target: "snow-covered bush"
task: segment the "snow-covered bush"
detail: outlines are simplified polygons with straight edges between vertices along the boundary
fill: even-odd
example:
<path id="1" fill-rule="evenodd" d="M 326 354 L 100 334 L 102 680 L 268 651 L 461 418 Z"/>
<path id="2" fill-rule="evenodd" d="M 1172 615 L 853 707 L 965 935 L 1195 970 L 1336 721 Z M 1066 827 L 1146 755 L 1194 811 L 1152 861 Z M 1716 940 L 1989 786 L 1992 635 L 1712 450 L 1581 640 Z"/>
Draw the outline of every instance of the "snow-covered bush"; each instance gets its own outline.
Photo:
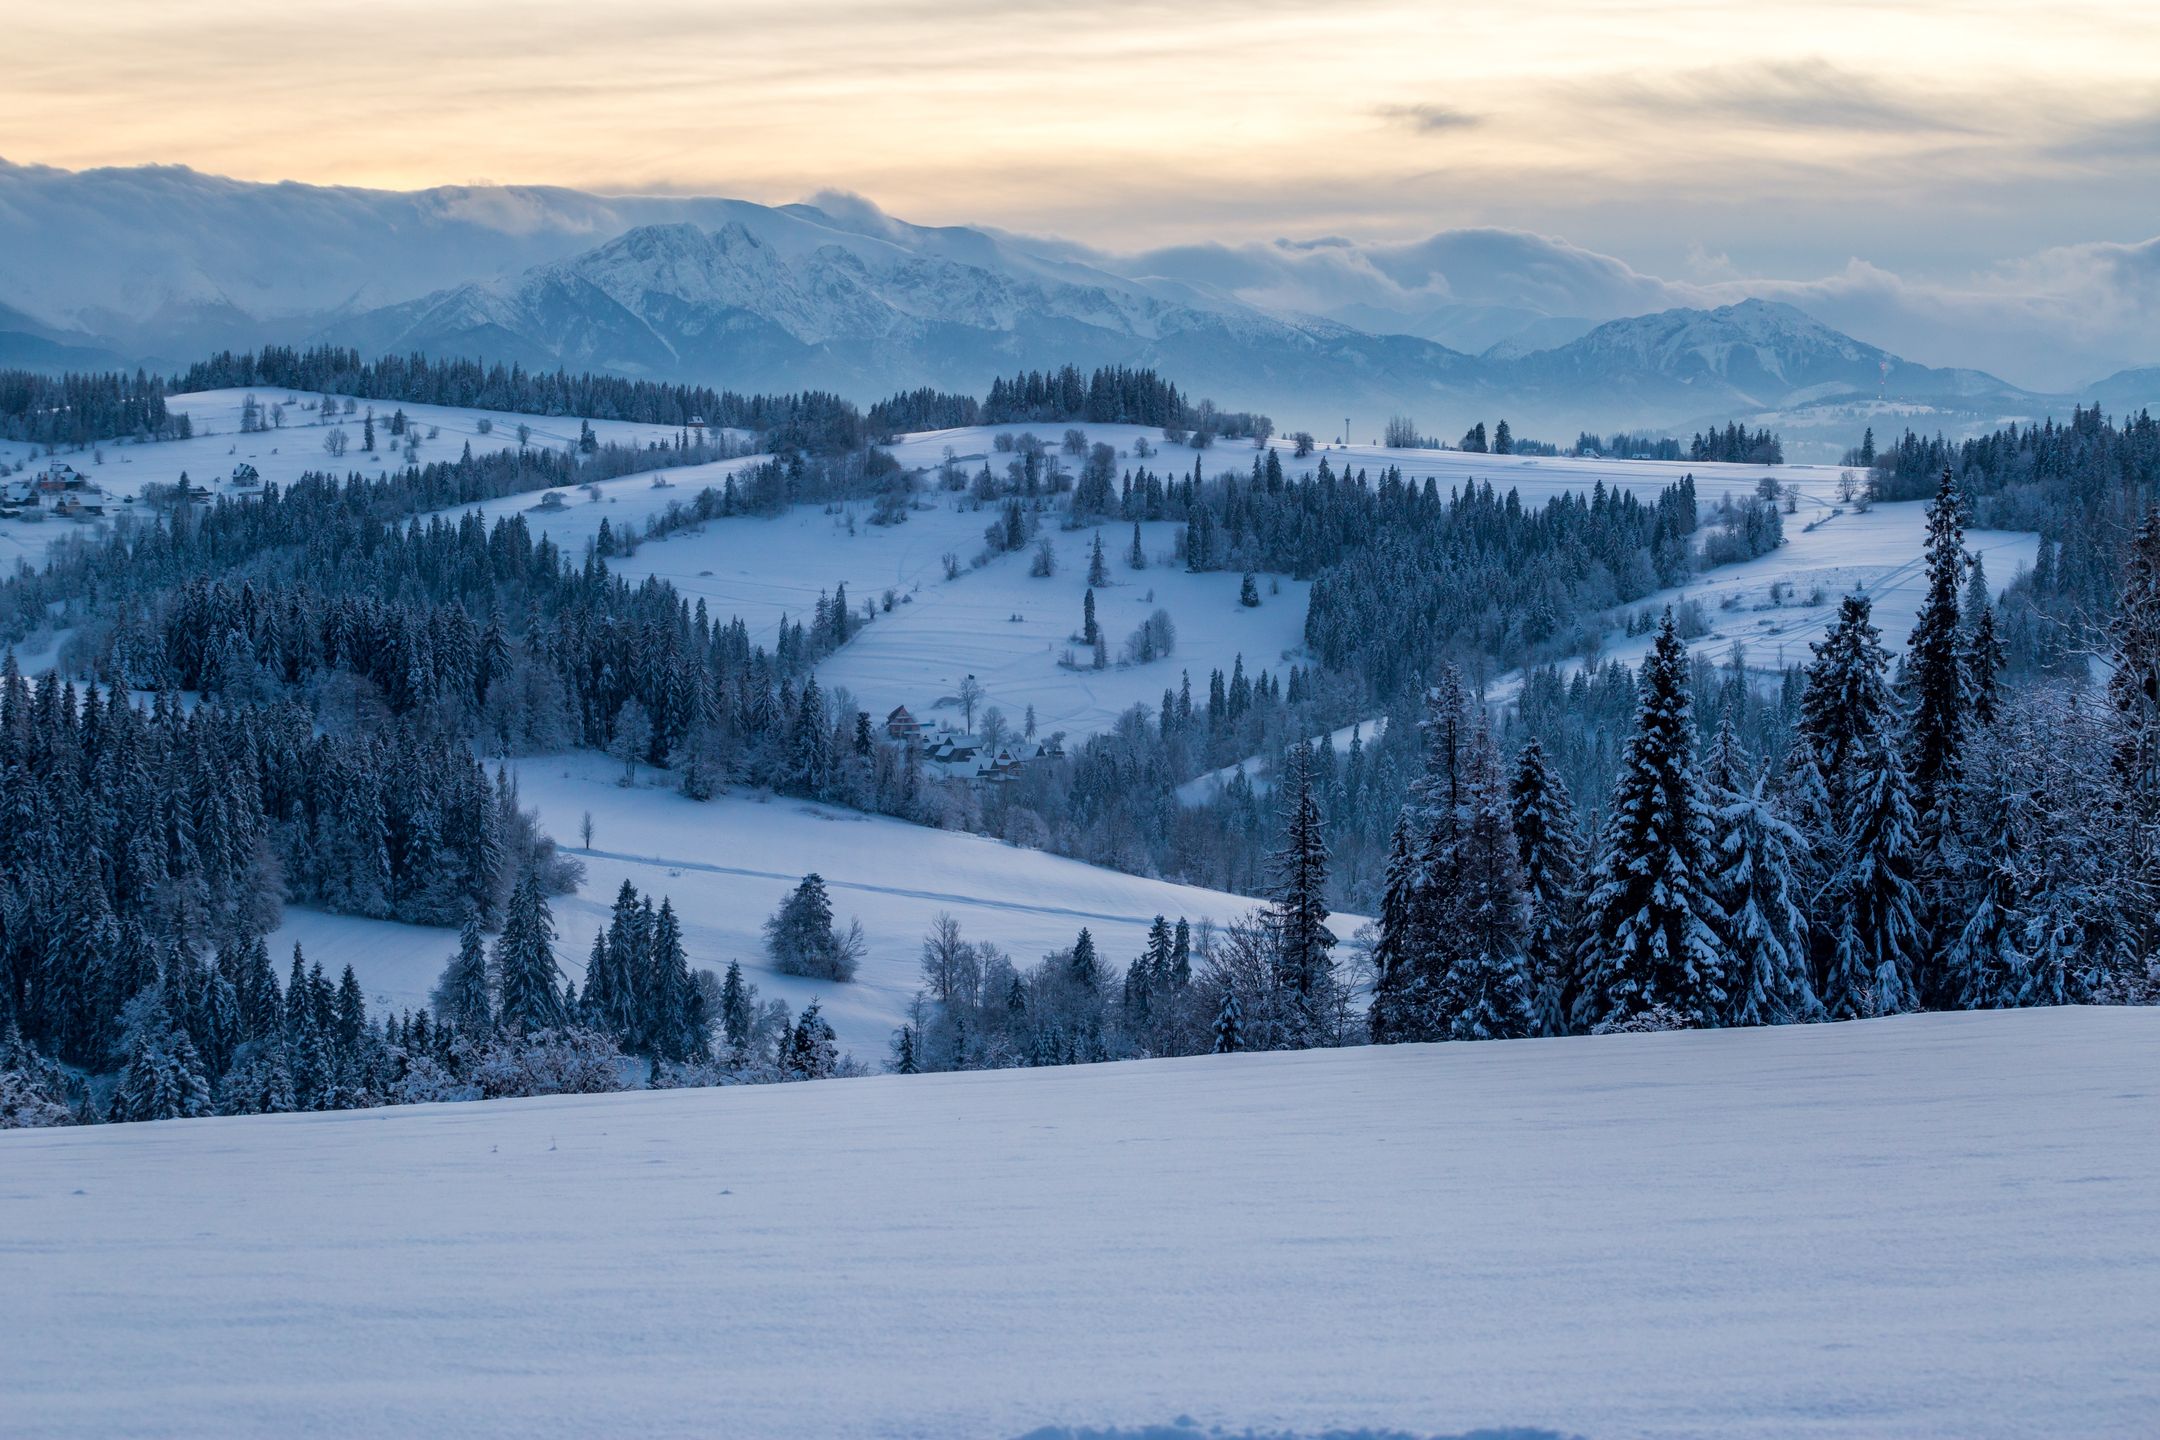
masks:
<path id="1" fill-rule="evenodd" d="M 1660 1004 L 1646 1010 L 1607 1020 L 1595 1026 L 1590 1033 L 1599 1035 L 1667 1032 L 1694 1028 L 1686 1018 L 1668 1006 Z"/>
<path id="2" fill-rule="evenodd" d="M 389 1103 L 397 1105 L 462 1101 L 478 1098 L 474 1086 L 459 1081 L 442 1065 L 430 1056 L 421 1055 L 410 1059 L 402 1076 L 390 1086 L 386 1098 Z"/>
<path id="3" fill-rule="evenodd" d="M 604 1093 L 625 1089 L 621 1071 L 622 1056 L 612 1040 L 594 1030 L 571 1026 L 522 1034 L 502 1034 L 492 1039 L 480 1056 L 474 1071 L 482 1099 L 521 1098 L 545 1095 Z"/>
<path id="4" fill-rule="evenodd" d="M 71 1123 L 73 1118 L 69 1109 L 29 1075 L 17 1070 L 0 1071 L 0 1129 L 53 1127 Z"/>
<path id="5" fill-rule="evenodd" d="M 11 1028 L 0 1040 L 0 1129 L 39 1128 L 71 1124 L 74 1118 L 66 1102 L 66 1075 L 57 1064 L 40 1055 Z"/>
<path id="6" fill-rule="evenodd" d="M 1176 640 L 1175 625 L 1167 610 L 1159 608 L 1126 638 L 1123 657 L 1130 663 L 1142 664 L 1169 657 L 1174 651 Z"/>

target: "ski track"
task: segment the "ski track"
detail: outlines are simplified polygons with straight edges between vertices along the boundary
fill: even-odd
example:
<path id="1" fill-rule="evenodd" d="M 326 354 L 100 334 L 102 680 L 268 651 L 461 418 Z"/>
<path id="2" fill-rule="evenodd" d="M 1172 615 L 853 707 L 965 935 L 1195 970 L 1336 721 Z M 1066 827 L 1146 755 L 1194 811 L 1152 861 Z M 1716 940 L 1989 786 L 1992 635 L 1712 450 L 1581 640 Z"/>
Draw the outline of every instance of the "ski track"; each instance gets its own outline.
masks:
<path id="1" fill-rule="evenodd" d="M 825 877 L 828 890 L 842 890 L 1038 916 L 1146 926 L 1156 917 L 1149 915 L 1113 913 L 1058 906 L 1025 903 L 970 894 L 885 885 Z M 580 848 L 575 855 L 650 867 L 783 882 L 793 887 L 802 876 L 783 872 L 602 850 Z"/>

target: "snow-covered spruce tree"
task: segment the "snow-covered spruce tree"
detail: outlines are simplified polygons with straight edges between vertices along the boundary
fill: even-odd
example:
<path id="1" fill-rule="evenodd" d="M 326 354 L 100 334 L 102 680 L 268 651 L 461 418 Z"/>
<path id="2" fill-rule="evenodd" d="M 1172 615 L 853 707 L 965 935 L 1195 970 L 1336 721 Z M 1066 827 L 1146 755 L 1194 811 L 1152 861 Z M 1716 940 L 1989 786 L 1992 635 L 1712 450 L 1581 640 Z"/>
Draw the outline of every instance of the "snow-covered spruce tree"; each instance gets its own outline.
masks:
<path id="1" fill-rule="evenodd" d="M 625 879 L 613 903 L 608 927 L 596 936 L 587 967 L 582 1009 L 584 1022 L 614 1038 L 619 1045 L 636 1048 L 649 1020 L 644 987 L 651 943 L 647 917 L 635 887 Z"/>
<path id="2" fill-rule="evenodd" d="M 852 980 L 863 949 L 860 924 L 852 925 L 845 935 L 837 931 L 824 880 L 814 872 L 806 877 L 765 923 L 766 947 L 776 969 L 786 973 L 839 981 Z"/>
<path id="3" fill-rule="evenodd" d="M 2000 796 L 1994 805 L 1993 832 L 1985 857 L 1985 868 L 1973 888 L 1975 902 L 1962 928 L 1946 952 L 1945 965 L 1956 1008 L 1971 1010 L 2005 1008 L 2019 1004 L 2027 984 L 2027 963 L 2021 947 L 2021 879 L 2019 875 L 2015 804 L 2010 796 Z"/>
<path id="4" fill-rule="evenodd" d="M 1711 890 L 1713 830 L 1700 793 L 1693 752 L 1694 735 L 1686 652 L 1669 609 L 1641 671 L 1636 726 L 1625 747 L 1600 857 L 1586 904 L 1585 957 L 1597 1023 L 1609 1024 L 1665 1007 L 1695 1026 L 1715 1025 L 1725 1012 L 1724 965 L 1717 926 L 1722 917 Z"/>
<path id="5" fill-rule="evenodd" d="M 1215 1054 L 1235 1053 L 1243 1048 L 1242 1019 L 1242 1008 L 1234 989 L 1224 988 L 1221 1004 L 1214 1022 L 1213 1030 Z"/>
<path id="6" fill-rule="evenodd" d="M 731 960 L 723 978 L 721 990 L 721 1030 L 731 1058 L 746 1056 L 751 1045 L 753 1022 L 750 988 L 745 980 L 739 961 Z"/>
<path id="7" fill-rule="evenodd" d="M 1329 868 L 1326 827 L 1315 792 L 1312 747 L 1302 742 L 1289 748 L 1279 786 L 1282 797 L 1281 844 L 1272 859 L 1270 904 L 1265 914 L 1275 948 L 1278 986 L 1307 1001 L 1329 984 L 1334 966 L 1330 954 L 1338 939 L 1326 924 L 1331 912 L 1326 896 Z"/>
<path id="8" fill-rule="evenodd" d="M 1960 596 L 1968 560 L 1963 545 L 1963 500 L 1950 470 L 1946 468 L 1927 510 L 1925 561 L 1928 588 L 1906 650 L 1903 680 L 1911 700 L 1903 747 L 1917 815 L 1928 844 L 1939 844 L 1950 831 L 1948 807 L 1961 772 L 1962 743 L 1969 715 L 1969 682 L 1959 654 L 1961 625 Z"/>
<path id="9" fill-rule="evenodd" d="M 1823 640 L 1811 644 L 1814 659 L 1808 667 L 1797 738 L 1805 744 L 1823 783 L 1832 823 L 1842 825 L 1851 808 L 1850 796 L 1858 786 L 1856 757 L 1878 733 L 1895 731 L 1898 711 L 1885 677 L 1890 663 L 1872 619 L 1872 603 L 1866 595 L 1855 593 L 1843 598 L 1839 613 Z"/>
<path id="10" fill-rule="evenodd" d="M 127 1006 L 127 1062 L 111 1101 L 108 1117 L 115 1122 L 141 1121 L 199 1117 L 213 1113 L 212 1090 L 197 1050 L 175 1013 L 178 997 L 162 983 L 141 993 Z"/>
<path id="11" fill-rule="evenodd" d="M 819 1002 L 813 999 L 804 1009 L 790 1035 L 787 1054 L 787 1069 L 796 1079 L 828 1079 L 838 1068 L 837 1037 L 831 1026 L 823 1019 Z"/>
<path id="12" fill-rule="evenodd" d="M 1924 955 L 1921 894 L 1914 878 L 1918 857 L 1918 835 L 1905 772 L 1890 731 L 1878 727 L 1851 756 L 1851 779 L 1842 837 L 1842 864 L 1829 880 L 1830 955 L 1821 997 L 1832 1018 L 1861 1018 L 1910 1011 L 1919 1005 L 1915 976 Z"/>
<path id="13" fill-rule="evenodd" d="M 2155 979 L 2160 979 L 2160 507 L 2148 513 L 2126 550 L 2111 637 L 2108 693 L 2112 717 L 2112 757 L 2130 863 L 2128 877 L 2139 893 L 2139 918 L 2132 944 Z"/>
<path id="14" fill-rule="evenodd" d="M 813 674 L 806 679 L 796 710 L 790 744 L 787 775 L 789 784 L 801 794 L 819 798 L 826 795 L 832 786 L 835 772 L 835 760 L 831 740 L 831 727 L 824 696 Z"/>
<path id="15" fill-rule="evenodd" d="M 2007 651 L 1999 636 L 1993 605 L 1984 603 L 1970 618 L 1960 654 L 1970 701 L 1971 719 L 1975 726 L 1984 727 L 1993 723 L 1999 710 L 2002 674 L 2007 664 Z"/>
<path id="16" fill-rule="evenodd" d="M 1387 1042 L 1447 1039 L 1460 1001 L 1454 974 L 1462 932 L 1457 850 L 1467 823 L 1466 765 L 1474 727 L 1471 701 L 1456 670 L 1450 666 L 1428 696 L 1422 727 L 1427 757 L 1399 816 L 1381 909 L 1380 939 L 1375 951 L 1377 982 L 1370 1023 L 1375 1039 Z"/>
<path id="17" fill-rule="evenodd" d="M 1715 892 L 1724 918 L 1721 927 L 1728 955 L 1726 1023 L 1745 1026 L 1803 1022 L 1824 1018 L 1809 975 L 1806 916 L 1800 901 L 1796 870 L 1807 844 L 1802 834 L 1780 816 L 1768 799 L 1766 782 L 1758 779 L 1745 794 L 1727 794 L 1715 809 Z"/>
<path id="18" fill-rule="evenodd" d="M 1585 847 L 1572 799 L 1559 773 L 1548 763 L 1542 746 L 1534 737 L 1522 746 L 1510 795 L 1524 903 L 1524 952 L 1531 983 L 1534 1033 L 1551 1036 L 1568 1033 L 1572 1011 L 1582 989 L 1578 960 Z"/>
<path id="19" fill-rule="evenodd" d="M 494 965 L 499 991 L 498 1025 L 512 1032 L 528 1032 L 560 1026 L 566 1019 L 557 983 L 560 973 L 554 947 L 556 937 L 550 909 L 536 872 L 528 871 L 517 883 L 505 911 L 504 928 L 496 940 Z"/>
<path id="20" fill-rule="evenodd" d="M 1082 927 L 1070 952 L 1067 964 L 1067 978 L 1076 989 L 1092 993 L 1101 982 L 1102 968 L 1094 941 L 1088 927 Z"/>
<path id="21" fill-rule="evenodd" d="M 1968 561 L 1963 546 L 1963 500 L 1951 471 L 1946 466 L 1928 508 L 1925 553 L 1927 591 L 1907 648 L 1902 677 L 1909 699 L 1903 746 L 1917 831 L 1914 871 L 1922 892 L 1922 951 L 1914 969 L 1918 1001 L 1936 1007 L 1954 998 L 1940 956 L 1959 927 L 1963 905 L 1956 888 L 1957 857 L 1951 853 L 1958 827 L 1955 813 L 1972 695 L 1962 647 L 1960 597 Z"/>
<path id="22" fill-rule="evenodd" d="M 1416 972 L 1418 936 L 1413 924 L 1420 870 L 1412 836 L 1416 818 L 1407 805 L 1400 810 L 1395 824 L 1385 874 L 1373 954 L 1375 973 L 1374 993 L 1368 1013 L 1369 1038 L 1375 1044 L 1396 1043 L 1415 1038 L 1414 1017 L 1410 1012 L 1411 982 Z"/>
<path id="23" fill-rule="evenodd" d="M 1794 757 L 1786 778 L 1787 807 L 1811 842 L 1811 877 L 1816 887 L 1810 927 L 1813 972 L 1819 977 L 1818 995 L 1834 1019 L 1911 1009 L 1913 970 L 1920 942 L 1918 898 L 1912 879 L 1916 839 L 1905 774 L 1894 743 L 1901 718 L 1885 677 L 1889 666 L 1867 595 L 1846 596 L 1829 632 L 1811 647 L 1815 657 L 1807 672 Z"/>
<path id="24" fill-rule="evenodd" d="M 710 1058 L 710 1020 L 685 950 L 680 922 L 669 899 L 664 896 L 653 926 L 648 1003 L 647 1051 L 660 1058 L 681 1063 L 702 1063 Z"/>
<path id="25" fill-rule="evenodd" d="M 1467 753 L 1465 797 L 1466 819 L 1458 842 L 1459 910 L 1463 926 L 1452 987 L 1457 1002 L 1449 1019 L 1451 1037 L 1458 1039 L 1517 1039 L 1532 1033 L 1535 1023 L 1530 975 L 1524 951 L 1524 919 L 1516 837 L 1512 829 L 1508 790 L 1499 750 L 1487 724 L 1479 724 Z"/>

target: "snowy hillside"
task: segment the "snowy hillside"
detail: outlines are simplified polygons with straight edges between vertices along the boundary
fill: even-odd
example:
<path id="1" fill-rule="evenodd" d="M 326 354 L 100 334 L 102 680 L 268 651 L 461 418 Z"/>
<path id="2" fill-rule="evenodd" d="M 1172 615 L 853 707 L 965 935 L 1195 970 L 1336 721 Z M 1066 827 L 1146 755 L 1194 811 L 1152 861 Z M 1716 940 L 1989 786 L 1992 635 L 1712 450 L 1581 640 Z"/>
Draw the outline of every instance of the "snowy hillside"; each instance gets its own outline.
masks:
<path id="1" fill-rule="evenodd" d="M 0 1356 L 8 1433 L 21 1437 L 636 1434 L 655 1436 L 1014 1437 L 1040 1427 L 1214 1426 L 1312 1435 L 1342 1427 L 1632 1440 L 1983 1440 L 2144 1434 L 2160 1405 L 2160 1259 L 2150 1238 L 2160 1137 L 2151 1073 L 2160 1011 L 2121 1008 L 1934 1015 L 1824 1026 L 1262 1055 L 0 1134 L 12 1330 Z"/>
<path id="2" fill-rule="evenodd" d="M 1653 593 L 1625 611 L 1656 613 L 1668 605 L 1698 604 L 1711 629 L 1689 644 L 1692 651 L 1724 664 L 1739 650 L 1753 667 L 1775 671 L 1810 660 L 1809 645 L 1828 631 L 1845 594 L 1867 593 L 1886 650 L 1902 654 L 1925 597 L 1924 554 L 1926 502 L 1879 504 L 1866 513 L 1829 514 L 1828 497 L 1815 497 L 1813 530 L 1806 514 L 1786 519 L 1786 544 L 1770 554 L 1704 571 L 1681 586 Z M 1974 529 L 1965 533 L 1966 550 L 1981 559 L 1996 596 L 2038 557 L 2039 535 Z M 1600 658 L 1639 662 L 1652 641 L 1648 633 L 1629 638 L 1617 623 Z"/>
<path id="3" fill-rule="evenodd" d="M 617 786 L 623 767 L 595 754 L 509 761 L 524 801 L 588 869 L 579 893 L 552 901 L 565 973 L 582 983 L 584 961 L 623 880 L 676 905 L 693 965 L 718 970 L 738 959 L 766 997 L 784 999 L 793 1011 L 817 997 L 845 1049 L 872 1065 L 880 1061 L 919 984 L 919 948 L 934 916 L 952 913 L 970 939 L 995 943 L 1025 965 L 1073 942 L 1080 928 L 1089 927 L 1107 961 L 1120 967 L 1141 950 L 1148 925 L 1156 915 L 1223 922 L 1242 917 L 1258 903 L 1249 898 L 1131 876 L 966 833 L 937 830 L 798 800 L 735 792 L 701 804 L 681 797 L 654 771 L 637 790 Z M 419 1008 L 456 947 L 456 932 L 293 910 L 269 944 L 282 961 L 296 940 L 332 973 L 352 963 L 373 1007 Z M 861 920 L 869 947 L 857 979 L 844 985 L 781 975 L 768 968 L 760 928 L 788 890 L 812 870 L 826 878 L 840 922 Z M 578 849 L 582 816 L 594 821 L 592 850 Z M 1335 926 L 1347 937 L 1363 919 L 1346 915 Z"/>
<path id="4" fill-rule="evenodd" d="M 558 452 L 576 447 L 582 422 L 576 417 L 552 417 L 391 402 L 359 402 L 351 415 L 340 412 L 326 419 L 315 406 L 321 397 L 268 387 L 253 392 L 236 389 L 173 395 L 167 402 L 170 412 L 188 416 L 194 428 L 192 439 L 112 444 L 56 456 L 84 474 L 107 497 L 107 519 L 120 515 L 146 484 L 174 485 L 184 473 L 192 483 L 216 492 L 227 489 L 237 466 L 250 465 L 263 483 L 286 484 L 308 472 L 378 476 L 406 467 L 405 440 L 387 434 L 389 416 L 401 408 L 414 427 L 409 435 L 418 463 L 455 460 L 468 444 L 476 455 L 518 449 L 521 443 Z M 77 529 L 77 524 L 55 518 L 38 522 L 0 520 L 0 563 L 40 557 L 50 542 Z M 624 421 L 589 421 L 599 442 L 632 445 L 675 440 L 675 428 Z M 257 432 L 241 433 L 242 409 L 250 393 L 260 402 L 268 425 L 270 406 L 283 406 L 283 425 Z M 28 466 L 24 479 L 46 463 L 41 451 L 29 444 L 0 441 L 0 464 Z M 379 448 L 372 454 L 362 451 L 364 419 L 373 409 Z M 344 431 L 347 447 L 335 457 L 324 446 L 332 431 Z"/>

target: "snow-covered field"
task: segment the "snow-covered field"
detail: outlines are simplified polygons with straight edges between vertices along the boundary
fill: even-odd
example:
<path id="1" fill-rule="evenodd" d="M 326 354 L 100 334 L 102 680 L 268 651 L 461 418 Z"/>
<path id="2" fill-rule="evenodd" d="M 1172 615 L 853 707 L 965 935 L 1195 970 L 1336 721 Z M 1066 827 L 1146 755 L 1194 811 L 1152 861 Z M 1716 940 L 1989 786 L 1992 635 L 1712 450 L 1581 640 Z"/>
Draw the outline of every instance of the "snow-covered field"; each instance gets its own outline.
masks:
<path id="1" fill-rule="evenodd" d="M 15 1437 L 531 1435 L 1013 1437 L 1042 1426 L 1200 1425 L 1313 1434 L 1335 1427 L 1686 1440 L 2149 1436 L 2160 1402 L 2160 1091 L 2152 1084 L 2160 1011 L 2126 1008 L 1933 1015 L 1831 1026 L 1338 1051 L 0 1134 L 0 1228 L 9 1328 L 0 1352 L 0 1429 Z"/>
<path id="2" fill-rule="evenodd" d="M 565 972 L 581 983 L 587 953 L 625 878 L 642 892 L 671 898 L 682 919 L 692 965 L 721 971 L 738 959 L 765 996 L 784 999 L 793 1011 L 817 997 L 845 1048 L 867 1063 L 878 1064 L 919 985 L 919 945 L 941 910 L 958 918 L 968 939 L 994 943 L 1028 966 L 1089 927 L 1108 963 L 1121 967 L 1142 949 L 1147 926 L 1157 914 L 1227 922 L 1255 906 L 1249 898 L 1136 877 L 965 833 L 942 831 L 797 800 L 736 792 L 700 805 L 666 789 L 617 787 L 621 766 L 599 756 L 580 754 L 513 762 L 523 802 L 539 809 L 546 829 L 585 863 L 589 875 L 577 894 L 552 901 Z M 296 940 L 333 975 L 351 962 L 374 1007 L 419 1008 L 456 946 L 455 932 L 292 909 L 269 943 L 282 968 Z M 826 878 L 839 920 L 860 919 L 870 948 L 855 981 L 842 985 L 780 975 L 767 968 L 760 928 L 789 889 L 812 870 Z M 581 817 L 589 811 L 594 823 L 592 852 L 578 849 Z M 1362 920 L 1344 915 L 1334 925 L 1347 938 Z"/>

